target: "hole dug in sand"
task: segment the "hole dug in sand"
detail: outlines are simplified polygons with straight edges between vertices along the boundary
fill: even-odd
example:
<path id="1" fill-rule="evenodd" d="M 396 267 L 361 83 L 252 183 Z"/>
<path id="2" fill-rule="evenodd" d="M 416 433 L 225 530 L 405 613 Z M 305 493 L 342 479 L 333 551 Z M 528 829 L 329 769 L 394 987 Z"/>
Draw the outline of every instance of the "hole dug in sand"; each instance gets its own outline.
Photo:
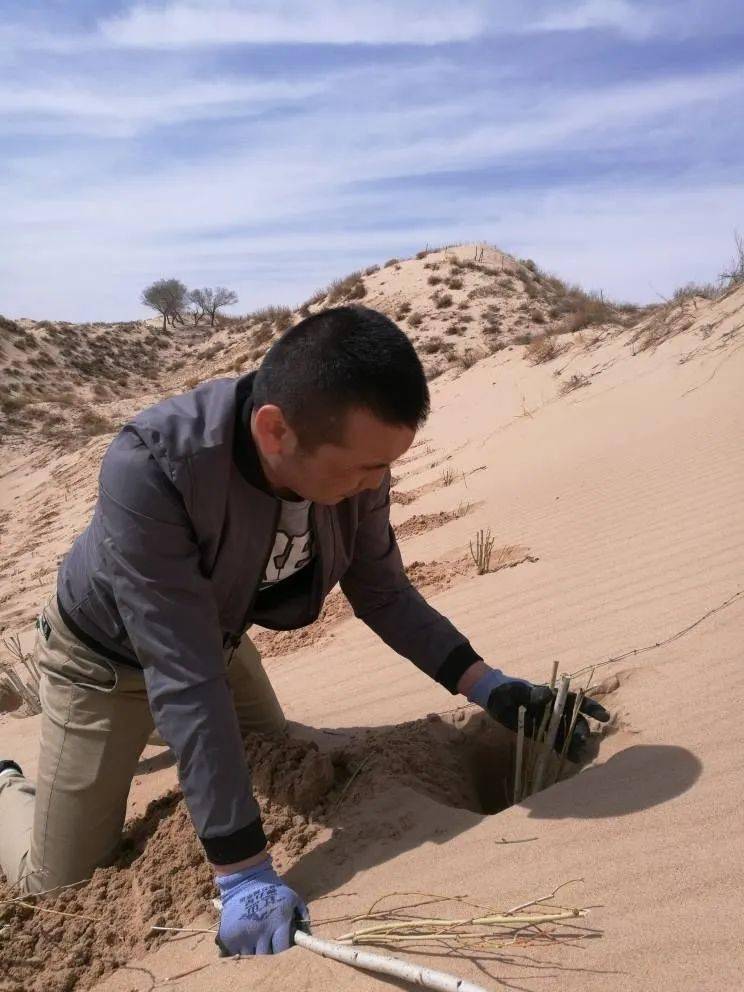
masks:
<path id="1" fill-rule="evenodd" d="M 444 717 L 435 716 L 398 726 L 313 733 L 318 740 L 251 738 L 246 747 L 276 866 L 309 900 L 337 889 L 358 872 L 431 840 L 441 844 L 473 825 L 480 815 L 496 813 L 511 804 L 515 738 L 484 715 L 460 711 Z M 3 992 L 70 992 L 91 987 L 105 974 L 142 955 L 165 938 L 151 926 L 186 926 L 206 911 L 215 892 L 211 872 L 195 836 L 182 798 L 177 791 L 152 802 L 143 816 L 129 824 L 117 865 L 97 870 L 86 884 L 38 900 L 17 901 L 17 891 L 0 882 L 0 970 Z"/>

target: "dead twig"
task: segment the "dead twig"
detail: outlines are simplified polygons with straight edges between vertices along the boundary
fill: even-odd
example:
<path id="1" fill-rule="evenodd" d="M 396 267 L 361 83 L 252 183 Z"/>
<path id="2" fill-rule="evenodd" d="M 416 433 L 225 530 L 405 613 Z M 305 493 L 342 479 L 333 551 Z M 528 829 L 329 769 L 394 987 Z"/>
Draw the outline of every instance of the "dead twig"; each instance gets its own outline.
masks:
<path id="1" fill-rule="evenodd" d="M 570 674 L 572 679 L 591 670 L 611 663 L 615 663 L 665 646 L 684 636 L 713 615 L 727 608 L 744 595 L 744 589 L 741 589 L 717 606 L 709 610 L 695 621 L 665 639 L 642 647 L 629 650 L 619 655 L 608 658 L 607 660 L 588 665 Z"/>

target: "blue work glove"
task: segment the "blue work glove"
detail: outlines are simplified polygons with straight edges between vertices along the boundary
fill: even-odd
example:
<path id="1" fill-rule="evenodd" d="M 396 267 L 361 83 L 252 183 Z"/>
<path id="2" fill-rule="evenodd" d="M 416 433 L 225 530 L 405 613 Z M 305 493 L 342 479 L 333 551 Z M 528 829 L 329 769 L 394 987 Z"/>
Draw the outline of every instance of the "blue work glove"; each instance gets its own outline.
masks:
<path id="1" fill-rule="evenodd" d="M 257 865 L 229 875 L 216 877 L 216 882 L 221 894 L 222 906 L 221 918 L 216 942 L 223 955 L 259 955 L 280 953 L 292 947 L 295 928 L 307 929 L 308 910 L 301 898 L 279 878 L 273 868 L 271 856 L 267 855 L 266 859 Z"/>
<path id="2" fill-rule="evenodd" d="M 512 731 L 517 732 L 519 706 L 525 706 L 525 735 L 532 738 L 540 726 L 546 706 L 552 706 L 557 691 L 546 685 L 535 685 L 525 680 L 509 677 L 497 669 L 489 669 L 471 688 L 467 698 L 487 711 L 491 717 Z M 590 733 L 589 725 L 583 714 L 604 723 L 610 719 L 610 715 L 600 703 L 590 697 L 584 697 L 566 754 L 569 760 L 575 762 L 580 761 Z M 560 754 L 567 735 L 575 702 L 576 694 L 569 691 L 553 749 Z"/>

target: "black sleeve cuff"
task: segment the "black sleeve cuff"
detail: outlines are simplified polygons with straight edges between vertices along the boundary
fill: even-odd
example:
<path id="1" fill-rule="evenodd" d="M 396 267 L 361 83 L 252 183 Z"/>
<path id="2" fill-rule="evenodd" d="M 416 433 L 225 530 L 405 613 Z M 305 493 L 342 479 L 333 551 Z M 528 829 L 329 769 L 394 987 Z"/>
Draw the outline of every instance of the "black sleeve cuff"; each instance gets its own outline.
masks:
<path id="1" fill-rule="evenodd" d="M 226 836 L 207 838 L 201 837 L 200 839 L 208 859 L 212 864 L 219 865 L 232 864 L 254 856 L 260 852 L 268 843 L 259 818 L 246 826 Z"/>
<path id="2" fill-rule="evenodd" d="M 483 660 L 481 656 L 477 654 L 467 640 L 452 650 L 440 667 L 434 679 L 445 687 L 451 694 L 458 694 L 457 684 L 464 673 L 475 661 Z"/>

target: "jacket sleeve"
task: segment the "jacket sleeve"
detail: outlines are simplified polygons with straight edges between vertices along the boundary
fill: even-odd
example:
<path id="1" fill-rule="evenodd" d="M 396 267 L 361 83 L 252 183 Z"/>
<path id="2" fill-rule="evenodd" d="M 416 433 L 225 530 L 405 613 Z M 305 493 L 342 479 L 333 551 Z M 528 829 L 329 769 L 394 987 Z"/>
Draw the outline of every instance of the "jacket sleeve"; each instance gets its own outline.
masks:
<path id="1" fill-rule="evenodd" d="M 406 575 L 393 529 L 390 523 L 389 474 L 359 519 L 352 562 L 340 582 L 341 589 L 348 599 L 356 616 L 367 624 L 384 642 L 454 694 L 461 676 L 472 663 L 480 658 L 468 641 L 451 622 L 435 610 L 412 585 Z"/>
<path id="2" fill-rule="evenodd" d="M 130 428 L 113 441 L 103 461 L 100 478 L 99 505 L 103 527 L 103 545 L 117 606 L 133 648 L 143 668 L 148 697 L 157 729 L 176 755 L 180 781 L 194 826 L 209 858 L 215 864 L 229 864 L 258 853 L 266 844 L 227 677 L 220 623 L 210 584 L 201 572 L 198 547 L 180 494 L 140 437 Z"/>

